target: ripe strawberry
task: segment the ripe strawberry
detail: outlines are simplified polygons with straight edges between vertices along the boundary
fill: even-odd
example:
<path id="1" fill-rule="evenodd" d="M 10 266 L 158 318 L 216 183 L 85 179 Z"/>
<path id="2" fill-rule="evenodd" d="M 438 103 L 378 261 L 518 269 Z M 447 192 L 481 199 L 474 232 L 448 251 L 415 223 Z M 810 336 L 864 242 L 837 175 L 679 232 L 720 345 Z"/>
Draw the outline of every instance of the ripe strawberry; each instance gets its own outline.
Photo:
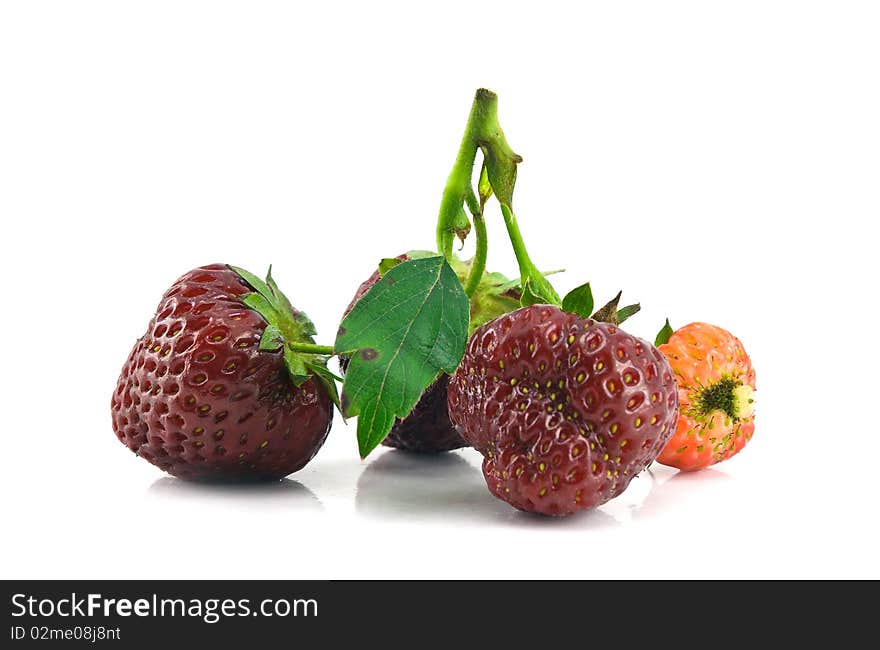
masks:
<path id="1" fill-rule="evenodd" d="M 240 269 L 218 264 L 195 268 L 176 281 L 164 295 L 145 335 L 138 340 L 125 363 L 112 398 L 113 429 L 120 441 L 138 455 L 174 476 L 191 479 L 279 479 L 303 467 L 321 447 L 330 429 L 332 417 L 331 392 L 324 380 L 327 374 L 320 356 L 294 351 L 291 346 L 310 343 L 314 328 L 306 316 L 293 308 L 269 275 L 265 282 Z"/>
<path id="2" fill-rule="evenodd" d="M 470 339 L 463 360 L 450 381 L 448 395 L 450 417 L 460 434 L 484 455 L 483 470 L 490 492 L 519 509 L 552 515 L 563 515 L 598 506 L 624 491 L 632 478 L 654 460 L 672 433 L 678 413 L 678 396 L 670 365 L 654 346 L 626 333 L 614 325 L 580 317 L 549 305 L 532 305 L 500 317 L 480 327 Z"/>
<path id="3" fill-rule="evenodd" d="M 448 376 L 442 373 L 435 382 L 427 388 L 409 415 L 402 419 L 397 419 L 382 444 L 386 446 L 419 453 L 436 453 L 452 450 L 469 445 L 455 429 L 449 419 L 447 401 Z M 471 301 L 471 329 L 503 313 L 518 308 L 519 293 L 514 289 L 510 289 L 507 280 L 498 274 L 487 274 Z M 381 279 L 380 271 L 376 269 L 371 276 L 360 285 L 344 313 L 348 314 L 362 297 Z M 469 269 L 468 265 L 453 259 L 455 269 L 460 278 L 465 277 Z M 410 259 L 410 255 L 405 253 L 393 259 L 401 262 Z M 340 356 L 340 367 L 344 373 L 347 366 L 347 359 Z"/>
<path id="4" fill-rule="evenodd" d="M 753 396 L 755 389 L 755 373 L 748 355 L 739 339 L 720 327 L 703 323 L 692 323 L 675 331 L 659 349 L 668 358 L 677 379 L 681 412 L 674 434 L 658 458 L 658 462 L 685 470 L 697 470 L 727 459 L 738 453 L 750 440 L 754 431 Z"/>

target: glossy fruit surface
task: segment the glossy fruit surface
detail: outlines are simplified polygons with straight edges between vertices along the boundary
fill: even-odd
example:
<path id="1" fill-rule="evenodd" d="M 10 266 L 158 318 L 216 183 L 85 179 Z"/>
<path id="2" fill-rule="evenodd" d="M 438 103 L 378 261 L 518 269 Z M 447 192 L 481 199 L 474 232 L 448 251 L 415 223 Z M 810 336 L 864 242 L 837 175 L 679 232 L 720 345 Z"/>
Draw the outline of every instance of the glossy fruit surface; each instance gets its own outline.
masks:
<path id="1" fill-rule="evenodd" d="M 164 295 L 144 335 L 135 344 L 121 372 L 111 403 L 114 433 L 131 451 L 172 475 L 192 479 L 279 479 L 303 467 L 324 443 L 332 422 L 332 404 L 326 387 L 313 376 L 298 384 L 291 380 L 282 351 L 259 349 L 267 321 L 242 300 L 255 289 L 227 265 L 215 264 L 194 269 L 177 280 Z M 285 318 L 292 323 L 301 323 L 303 315 L 291 308 Z"/>
<path id="2" fill-rule="evenodd" d="M 754 411 L 755 373 L 748 355 L 739 339 L 725 329 L 709 324 L 697 322 L 678 328 L 659 349 L 668 358 L 678 383 L 681 411 L 674 434 L 658 458 L 659 462 L 685 470 L 697 470 L 730 458 L 741 451 L 754 435 Z"/>
<path id="3" fill-rule="evenodd" d="M 462 363 L 451 379 L 448 394 L 450 418 L 462 436 L 484 455 L 483 472 L 491 493 L 520 509 L 555 516 L 595 507 L 622 493 L 632 478 L 653 461 L 671 435 L 678 415 L 678 396 L 670 365 L 654 346 L 612 325 L 584 318 L 549 305 L 534 305 L 506 314 L 478 328 L 469 341 Z"/>

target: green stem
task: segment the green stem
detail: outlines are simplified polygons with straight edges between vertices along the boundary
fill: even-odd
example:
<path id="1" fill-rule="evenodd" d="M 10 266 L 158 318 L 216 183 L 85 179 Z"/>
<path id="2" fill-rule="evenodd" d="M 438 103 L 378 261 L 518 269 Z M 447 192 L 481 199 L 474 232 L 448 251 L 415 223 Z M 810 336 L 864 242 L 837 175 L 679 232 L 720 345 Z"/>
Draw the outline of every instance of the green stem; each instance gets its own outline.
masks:
<path id="1" fill-rule="evenodd" d="M 487 235 L 485 221 L 482 214 L 478 214 L 474 216 L 474 224 L 476 236 L 476 249 L 469 274 L 465 286 L 465 292 L 468 298 L 472 297 L 480 282 L 485 271 L 488 245 Z"/>
<path id="2" fill-rule="evenodd" d="M 515 216 L 512 210 L 509 206 L 502 204 L 501 208 L 505 224 L 521 273 L 524 278 L 529 276 L 532 270 L 536 268 L 529 256 Z"/>
<path id="3" fill-rule="evenodd" d="M 473 214 L 477 215 L 474 209 L 476 203 L 471 183 L 476 152 L 482 143 L 495 140 L 500 129 L 497 116 L 497 95 L 485 89 L 479 89 L 476 94 L 453 168 L 448 177 L 441 201 L 436 233 L 438 250 L 447 260 L 451 258 L 455 236 L 463 239 L 469 233 L 471 225 L 463 207 L 466 203 Z"/>
<path id="4" fill-rule="evenodd" d="M 290 350 L 294 352 L 328 355 L 334 355 L 334 348 L 331 346 L 327 346 L 303 342 L 295 343 L 289 343 L 286 344 Z"/>
<path id="5" fill-rule="evenodd" d="M 509 205 L 501 202 L 501 208 L 508 233 L 520 271 L 522 285 L 524 290 L 528 287 L 536 297 L 550 304 L 560 305 L 561 301 L 558 295 L 549 282 L 534 264 L 529 256 L 513 210 Z"/>

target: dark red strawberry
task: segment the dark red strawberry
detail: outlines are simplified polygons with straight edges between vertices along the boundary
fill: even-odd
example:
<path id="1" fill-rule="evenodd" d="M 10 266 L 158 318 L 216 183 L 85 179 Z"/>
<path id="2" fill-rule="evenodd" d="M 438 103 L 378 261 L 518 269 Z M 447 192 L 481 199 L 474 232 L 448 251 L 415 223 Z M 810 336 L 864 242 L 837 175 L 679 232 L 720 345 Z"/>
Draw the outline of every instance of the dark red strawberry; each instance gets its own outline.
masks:
<path id="1" fill-rule="evenodd" d="M 315 329 L 305 315 L 293 308 L 268 275 L 266 282 L 240 269 L 216 264 L 194 269 L 177 280 L 164 295 L 145 335 L 138 340 L 124 366 L 112 399 L 113 428 L 120 441 L 138 455 L 174 476 L 191 479 L 279 479 L 303 467 L 324 443 L 332 422 L 332 404 L 324 358 L 308 352 Z"/>
<path id="2" fill-rule="evenodd" d="M 390 432 L 381 444 L 386 446 L 419 453 L 435 453 L 449 451 L 469 445 L 458 433 L 450 421 L 448 413 L 447 396 L 448 375 L 441 374 L 437 381 L 427 388 L 413 410 L 406 418 L 396 420 Z M 471 329 L 495 317 L 518 307 L 519 293 L 506 279 L 498 274 L 486 274 L 471 300 Z M 378 269 L 360 285 L 344 313 L 348 314 L 362 297 L 381 279 L 382 274 Z M 453 266 L 460 278 L 466 277 L 470 269 L 469 265 L 453 258 Z M 382 271 L 385 267 L 410 259 L 410 255 L 405 253 L 393 259 L 383 260 Z M 340 356 L 340 366 L 344 374 L 348 360 Z"/>
<path id="3" fill-rule="evenodd" d="M 630 335 L 614 325 L 579 316 L 548 305 L 532 305 L 500 317 L 480 327 L 470 339 L 463 360 L 450 381 L 448 393 L 450 419 L 462 436 L 484 455 L 483 472 L 491 492 L 518 509 L 551 515 L 563 515 L 598 506 L 624 491 L 631 479 L 654 460 L 674 431 L 678 412 L 678 396 L 670 365 L 653 345 Z"/>

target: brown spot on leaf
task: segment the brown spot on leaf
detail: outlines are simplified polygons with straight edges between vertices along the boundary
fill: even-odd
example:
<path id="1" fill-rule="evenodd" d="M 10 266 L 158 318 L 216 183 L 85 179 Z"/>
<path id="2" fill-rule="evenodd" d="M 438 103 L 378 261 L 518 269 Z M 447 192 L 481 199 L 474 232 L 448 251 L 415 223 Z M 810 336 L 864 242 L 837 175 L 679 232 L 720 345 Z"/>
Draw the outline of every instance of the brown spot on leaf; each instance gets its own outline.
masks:
<path id="1" fill-rule="evenodd" d="M 363 360 L 367 361 L 371 361 L 376 359 L 379 355 L 377 350 L 373 348 L 365 348 L 360 351 L 360 355 Z"/>
<path id="2" fill-rule="evenodd" d="M 339 337 L 344 336 L 347 330 L 344 327 L 340 326 L 337 333 L 337 337 Z"/>
<path id="3" fill-rule="evenodd" d="M 350 400 L 347 394 L 343 391 L 340 396 L 340 403 L 343 414 L 347 413 L 350 405 Z"/>

